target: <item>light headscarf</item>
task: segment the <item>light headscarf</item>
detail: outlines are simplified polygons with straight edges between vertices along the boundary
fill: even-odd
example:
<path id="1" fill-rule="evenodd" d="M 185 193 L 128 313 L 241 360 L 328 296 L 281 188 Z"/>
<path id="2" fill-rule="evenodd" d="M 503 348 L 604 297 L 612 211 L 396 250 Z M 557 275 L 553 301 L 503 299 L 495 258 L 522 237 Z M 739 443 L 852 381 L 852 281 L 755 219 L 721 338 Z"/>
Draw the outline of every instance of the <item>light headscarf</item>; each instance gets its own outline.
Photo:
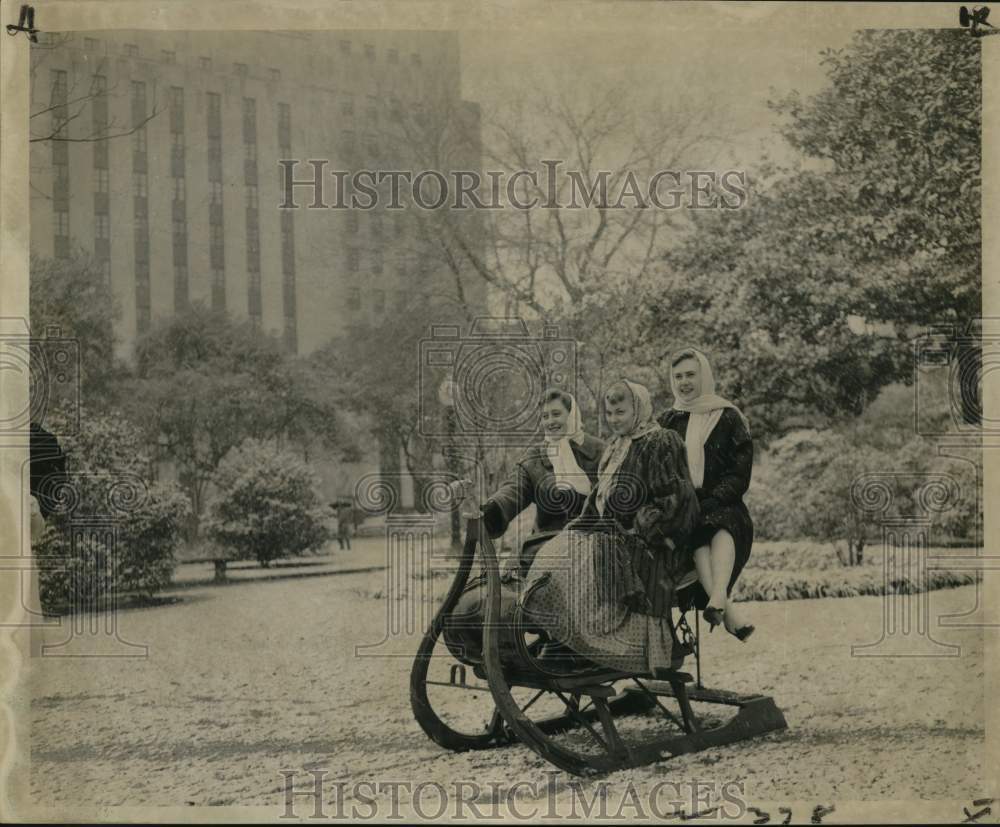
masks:
<path id="1" fill-rule="evenodd" d="M 570 443 L 582 444 L 584 440 L 584 432 L 577 402 L 571 394 L 566 393 L 570 403 L 565 434 L 558 436 L 545 435 L 545 447 L 552 464 L 557 486 L 572 488 L 585 497 L 591 493 L 591 487 L 589 477 L 579 466 Z"/>
<path id="2" fill-rule="evenodd" d="M 688 402 L 683 401 L 679 392 L 672 365 L 670 373 L 671 390 L 674 396 L 673 409 L 690 413 L 685 438 L 686 450 L 690 474 L 695 488 L 701 488 L 704 482 L 705 460 L 704 450 L 707 439 L 717 424 L 725 408 L 732 408 L 742 415 L 733 403 L 716 394 L 714 375 L 705 353 L 693 348 L 685 348 L 693 353 L 699 367 L 701 382 L 701 394 L 696 398 Z"/>
<path id="3" fill-rule="evenodd" d="M 625 434 L 615 435 L 608 444 L 600 461 L 596 499 L 595 504 L 599 514 L 603 516 L 606 499 L 610 491 L 614 477 L 624 461 L 634 440 L 642 437 L 659 427 L 653 419 L 653 407 L 649 390 L 643 385 L 624 379 L 614 383 L 611 387 L 624 384 L 632 396 L 634 415 L 632 426 Z"/>

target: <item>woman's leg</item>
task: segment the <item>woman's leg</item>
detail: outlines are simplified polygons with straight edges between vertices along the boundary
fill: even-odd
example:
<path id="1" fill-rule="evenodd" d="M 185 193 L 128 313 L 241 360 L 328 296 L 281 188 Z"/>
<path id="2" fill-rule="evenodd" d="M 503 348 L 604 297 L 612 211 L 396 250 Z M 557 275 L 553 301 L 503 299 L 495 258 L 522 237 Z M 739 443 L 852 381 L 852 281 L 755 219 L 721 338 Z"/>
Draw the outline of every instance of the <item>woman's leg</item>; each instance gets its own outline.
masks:
<path id="1" fill-rule="evenodd" d="M 735 561 L 735 542 L 729 531 L 723 529 L 716 532 L 711 541 L 709 557 L 711 568 L 712 591 L 705 589 L 709 595 L 709 606 L 724 608 L 723 618 L 725 627 L 732 635 L 750 625 L 745 619 L 744 612 L 728 597 L 728 588 Z"/>
<path id="2" fill-rule="evenodd" d="M 707 596 L 712 594 L 714 581 L 712 571 L 710 556 L 710 545 L 705 545 L 696 549 L 694 553 L 694 562 L 699 581 Z"/>
<path id="3" fill-rule="evenodd" d="M 712 589 L 707 591 L 709 598 L 709 606 L 721 608 L 727 608 L 727 592 L 735 561 L 735 542 L 731 534 L 726 529 L 719 529 L 712 538 L 710 546 L 710 557 Z"/>

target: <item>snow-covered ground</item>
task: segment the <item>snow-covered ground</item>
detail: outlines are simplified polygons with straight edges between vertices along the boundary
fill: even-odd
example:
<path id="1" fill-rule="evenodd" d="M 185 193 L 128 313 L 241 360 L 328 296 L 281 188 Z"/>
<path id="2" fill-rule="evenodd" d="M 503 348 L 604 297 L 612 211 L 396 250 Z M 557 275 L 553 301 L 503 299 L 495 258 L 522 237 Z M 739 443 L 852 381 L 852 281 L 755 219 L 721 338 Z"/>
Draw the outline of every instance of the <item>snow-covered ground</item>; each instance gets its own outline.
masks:
<path id="1" fill-rule="evenodd" d="M 129 805 L 268 805 L 277 817 L 284 813 L 285 771 L 294 771 L 300 787 L 309 781 L 308 770 L 327 770 L 325 797 L 335 799 L 334 781 L 348 782 L 341 799 L 356 796 L 356 781 L 468 781 L 505 790 L 518 781 L 552 786 L 561 800 L 573 794 L 566 777 L 523 746 L 452 755 L 428 740 L 411 717 L 408 690 L 410 662 L 426 617 L 415 617 L 408 633 L 406 612 L 394 615 L 403 632 L 381 645 L 389 610 L 412 605 L 393 598 L 397 586 L 390 571 L 183 589 L 174 605 L 120 612 L 118 627 L 123 639 L 148 645 L 148 658 L 35 658 L 31 676 L 31 788 L 38 803 L 73 807 Z M 830 802 L 845 799 L 975 799 L 984 795 L 984 745 L 983 638 L 981 629 L 934 629 L 937 639 L 961 646 L 957 658 L 852 657 L 850 646 L 876 642 L 883 634 L 881 597 L 746 604 L 759 630 L 745 646 L 719 631 L 706 639 L 705 685 L 771 694 L 787 716 L 788 731 L 613 775 L 604 781 L 621 787 L 630 781 L 642 795 L 663 779 L 738 784 L 746 802 L 784 800 Z M 976 604 L 973 586 L 931 593 L 930 616 L 968 611 Z M 454 703 L 479 708 L 489 699 L 457 691 Z M 66 636 L 65 630 L 48 629 L 44 636 L 54 641 Z M 431 602 L 411 604 L 429 612 Z"/>

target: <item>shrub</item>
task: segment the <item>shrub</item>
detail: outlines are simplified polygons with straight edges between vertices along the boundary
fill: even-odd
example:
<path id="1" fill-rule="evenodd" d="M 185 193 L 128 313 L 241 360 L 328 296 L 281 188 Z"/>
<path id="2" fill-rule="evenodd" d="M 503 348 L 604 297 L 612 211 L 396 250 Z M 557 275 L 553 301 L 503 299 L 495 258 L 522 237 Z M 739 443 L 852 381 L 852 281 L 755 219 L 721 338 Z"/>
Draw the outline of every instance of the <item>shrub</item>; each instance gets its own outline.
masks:
<path id="1" fill-rule="evenodd" d="M 946 536 L 977 540 L 982 519 L 980 489 L 981 458 L 941 455 L 938 446 L 904 428 L 878 427 L 875 416 L 872 421 L 828 431 L 797 431 L 777 440 L 757 464 L 747 502 L 755 523 L 755 536 L 762 540 L 790 540 L 805 538 L 831 544 L 842 565 L 858 565 L 864 561 L 866 545 L 880 537 L 885 518 L 926 514 L 937 542 Z M 854 485 L 867 474 L 881 475 L 865 493 Z M 929 482 L 942 494 L 942 503 L 936 507 Z M 886 489 L 885 511 L 878 509 L 884 495 L 880 488 Z M 860 501 L 870 495 L 869 509 L 863 508 Z"/>
<path id="2" fill-rule="evenodd" d="M 237 559 L 255 559 L 266 567 L 274 559 L 301 554 L 318 549 L 331 538 L 330 511 L 318 495 L 316 476 L 294 454 L 276 449 L 255 440 L 246 440 L 223 459 L 212 479 L 215 495 L 209 506 L 209 515 L 205 526 L 208 536 L 219 545 L 230 550 Z"/>
<path id="3" fill-rule="evenodd" d="M 39 584 L 41 601 L 46 612 L 59 613 L 113 603 L 120 595 L 131 592 L 147 598 L 171 583 L 181 528 L 190 515 L 190 501 L 176 485 L 152 482 L 152 469 L 143 447 L 140 431 L 122 416 L 82 410 L 79 433 L 60 437 L 60 445 L 67 458 L 67 477 L 62 484 L 45 490 L 53 509 L 45 533 L 32 544 L 40 566 Z M 51 415 L 48 425 L 58 432 L 67 433 L 66 410 Z"/>

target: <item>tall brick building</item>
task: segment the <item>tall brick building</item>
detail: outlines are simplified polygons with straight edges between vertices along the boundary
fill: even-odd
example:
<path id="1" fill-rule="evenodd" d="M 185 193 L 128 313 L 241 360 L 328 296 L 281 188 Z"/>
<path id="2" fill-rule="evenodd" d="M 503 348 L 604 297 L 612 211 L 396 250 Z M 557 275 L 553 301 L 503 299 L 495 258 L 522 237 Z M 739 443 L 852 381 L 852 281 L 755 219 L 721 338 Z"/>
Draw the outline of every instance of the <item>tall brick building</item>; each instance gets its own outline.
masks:
<path id="1" fill-rule="evenodd" d="M 406 169 L 414 158 L 391 124 L 393 111 L 417 108 L 428 96 L 445 97 L 446 108 L 460 112 L 478 136 L 478 107 L 460 100 L 460 69 L 457 33 L 344 31 L 316 33 L 193 33 L 111 32 L 56 36 L 36 46 L 32 86 L 32 134 L 38 138 L 59 129 L 73 141 L 36 141 L 31 150 L 31 250 L 42 256 L 66 256 L 75 249 L 94 254 L 106 272 L 122 310 L 119 335 L 125 357 L 152 322 L 198 300 L 281 335 L 293 351 L 308 354 L 345 326 L 403 308 L 408 291 L 426 288 L 435 275 L 413 210 L 281 210 L 281 159 L 329 159 L 328 169 Z M 310 165 L 300 162 L 295 178 L 310 178 Z M 484 301 L 485 292 L 469 279 L 475 301 Z M 478 147 L 472 147 L 466 164 L 479 166 Z M 299 187 L 296 200 L 308 205 L 310 198 Z"/>

